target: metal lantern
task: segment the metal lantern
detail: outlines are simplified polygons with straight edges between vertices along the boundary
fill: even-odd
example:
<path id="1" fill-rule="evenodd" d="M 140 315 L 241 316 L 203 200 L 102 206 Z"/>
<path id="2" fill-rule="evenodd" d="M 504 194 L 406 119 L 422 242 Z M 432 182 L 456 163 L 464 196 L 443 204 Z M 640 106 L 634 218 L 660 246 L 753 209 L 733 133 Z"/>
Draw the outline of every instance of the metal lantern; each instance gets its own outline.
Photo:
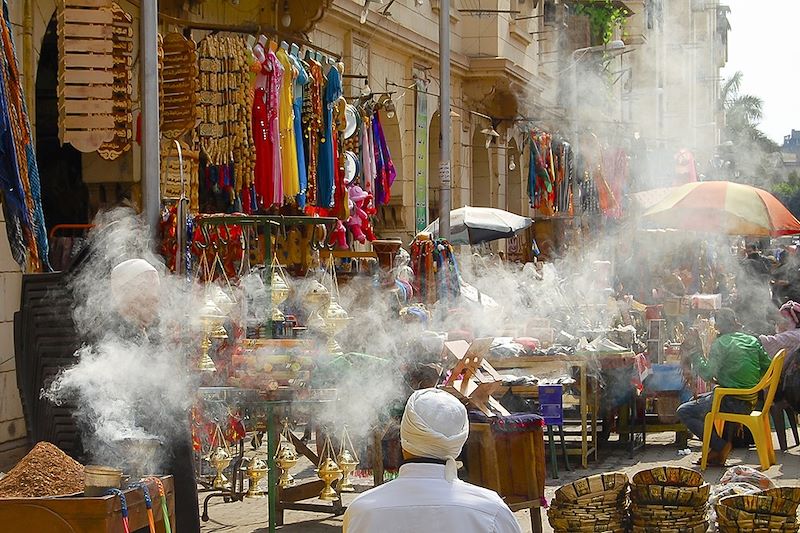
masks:
<path id="1" fill-rule="evenodd" d="M 348 432 L 345 425 L 340 442 L 340 449 L 336 459 L 337 462 L 342 471 L 342 480 L 337 486 L 338 492 L 355 492 L 355 489 L 349 477 L 355 470 L 359 463 L 359 459 L 356 453 Z"/>
<path id="2" fill-rule="evenodd" d="M 218 446 L 208 457 L 208 461 L 212 468 L 216 471 L 216 475 L 212 483 L 212 488 L 219 490 L 226 490 L 230 488 L 230 484 L 229 481 L 223 472 L 230 464 L 232 459 L 231 455 L 222 447 Z"/>
<path id="3" fill-rule="evenodd" d="M 281 471 L 279 482 L 279 487 L 284 489 L 294 485 L 294 479 L 289 470 L 296 465 L 299 459 L 298 455 L 291 441 L 291 435 L 288 423 L 288 420 L 283 420 L 283 429 L 281 433 L 281 441 L 275 457 L 276 464 Z"/>
<path id="4" fill-rule="evenodd" d="M 266 462 L 258 457 L 254 457 L 249 461 L 246 472 L 249 480 L 249 487 L 245 497 L 257 499 L 264 498 L 266 494 L 259 486 L 260 481 L 267 475 L 268 469 Z"/>
<path id="5" fill-rule="evenodd" d="M 326 501 L 334 501 L 339 499 L 339 494 L 333 489 L 332 484 L 342 476 L 342 470 L 333 458 L 333 448 L 329 436 L 327 436 L 320 456 L 320 460 L 316 472 L 318 476 L 325 484 L 319 496 L 320 499 Z"/>

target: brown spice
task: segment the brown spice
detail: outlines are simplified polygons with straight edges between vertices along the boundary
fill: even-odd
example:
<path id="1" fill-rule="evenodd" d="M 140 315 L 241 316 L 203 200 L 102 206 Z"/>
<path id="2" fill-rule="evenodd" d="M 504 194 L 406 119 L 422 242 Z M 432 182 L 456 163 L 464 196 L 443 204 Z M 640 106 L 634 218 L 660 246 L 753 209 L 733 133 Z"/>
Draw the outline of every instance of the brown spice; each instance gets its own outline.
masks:
<path id="1" fill-rule="evenodd" d="M 25 457 L 0 480 L 0 498 L 40 497 L 65 495 L 82 492 L 84 488 L 84 467 L 66 454 L 56 446 L 48 442 L 39 442 L 34 447 Z"/>

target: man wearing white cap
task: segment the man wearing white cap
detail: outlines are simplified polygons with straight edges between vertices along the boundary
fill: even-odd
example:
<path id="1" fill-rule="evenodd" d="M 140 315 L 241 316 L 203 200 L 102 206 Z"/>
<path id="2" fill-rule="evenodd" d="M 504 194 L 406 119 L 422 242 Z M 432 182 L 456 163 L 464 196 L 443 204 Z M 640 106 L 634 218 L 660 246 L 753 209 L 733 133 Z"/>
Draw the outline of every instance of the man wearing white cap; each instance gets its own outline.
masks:
<path id="1" fill-rule="evenodd" d="M 116 334 L 120 339 L 135 343 L 148 342 L 157 350 L 158 340 L 149 334 L 157 318 L 161 294 L 160 289 L 161 283 L 158 271 L 146 260 L 139 258 L 123 261 L 113 268 L 110 275 L 110 285 L 111 293 L 118 317 L 114 324 Z M 167 455 L 164 467 L 166 473 L 173 475 L 175 494 L 175 508 L 176 530 L 182 533 L 199 533 L 200 526 L 196 480 L 194 472 L 192 443 L 190 434 L 188 413 L 178 412 L 171 415 L 186 418 L 186 424 L 182 431 L 178 431 L 167 440 Z M 141 420 L 144 426 L 150 425 L 147 420 Z"/>
<path id="2" fill-rule="evenodd" d="M 405 461 L 400 468 L 398 478 L 364 493 L 355 499 L 346 512 L 344 518 L 344 533 L 400 533 L 409 532 L 462 533 L 521 533 L 521 529 L 512 512 L 495 492 L 458 480 L 455 458 L 460 454 L 470 432 L 466 409 L 456 398 L 444 391 L 436 389 L 423 389 L 413 393 L 407 402 L 400 428 L 401 444 Z"/>

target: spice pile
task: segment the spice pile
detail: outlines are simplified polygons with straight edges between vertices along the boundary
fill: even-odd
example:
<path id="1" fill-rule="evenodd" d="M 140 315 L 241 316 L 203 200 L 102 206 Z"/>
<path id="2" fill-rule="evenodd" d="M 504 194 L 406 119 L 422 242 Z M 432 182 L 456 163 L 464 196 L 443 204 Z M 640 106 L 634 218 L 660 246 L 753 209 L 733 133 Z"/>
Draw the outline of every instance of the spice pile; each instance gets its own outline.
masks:
<path id="1" fill-rule="evenodd" d="M 0 480 L 0 498 L 40 497 L 51 496 L 57 496 L 83 492 L 84 488 L 84 467 L 74 460 L 53 444 L 46 442 L 39 442 L 34 447 L 25 457 Z"/>

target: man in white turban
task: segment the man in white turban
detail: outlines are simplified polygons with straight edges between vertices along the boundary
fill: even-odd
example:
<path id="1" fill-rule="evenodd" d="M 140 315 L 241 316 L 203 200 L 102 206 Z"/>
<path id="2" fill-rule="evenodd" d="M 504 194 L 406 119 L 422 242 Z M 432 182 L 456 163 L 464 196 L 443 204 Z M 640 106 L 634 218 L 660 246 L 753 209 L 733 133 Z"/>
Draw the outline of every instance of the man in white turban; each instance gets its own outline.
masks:
<path id="1" fill-rule="evenodd" d="M 134 322 L 136 326 L 149 326 L 155 318 L 160 298 L 160 279 L 157 269 L 144 259 L 137 258 L 123 261 L 112 269 L 110 277 L 111 296 L 119 314 L 126 320 Z"/>
<path id="2" fill-rule="evenodd" d="M 444 391 L 436 389 L 423 389 L 413 393 L 407 403 L 402 419 L 400 433 L 404 462 L 396 479 L 366 492 L 356 498 L 346 511 L 344 518 L 344 533 L 410 533 L 415 532 L 456 533 L 521 533 L 520 527 L 513 514 L 497 493 L 459 480 L 455 461 L 467 439 L 469 426 L 466 409 L 456 398 Z"/>

